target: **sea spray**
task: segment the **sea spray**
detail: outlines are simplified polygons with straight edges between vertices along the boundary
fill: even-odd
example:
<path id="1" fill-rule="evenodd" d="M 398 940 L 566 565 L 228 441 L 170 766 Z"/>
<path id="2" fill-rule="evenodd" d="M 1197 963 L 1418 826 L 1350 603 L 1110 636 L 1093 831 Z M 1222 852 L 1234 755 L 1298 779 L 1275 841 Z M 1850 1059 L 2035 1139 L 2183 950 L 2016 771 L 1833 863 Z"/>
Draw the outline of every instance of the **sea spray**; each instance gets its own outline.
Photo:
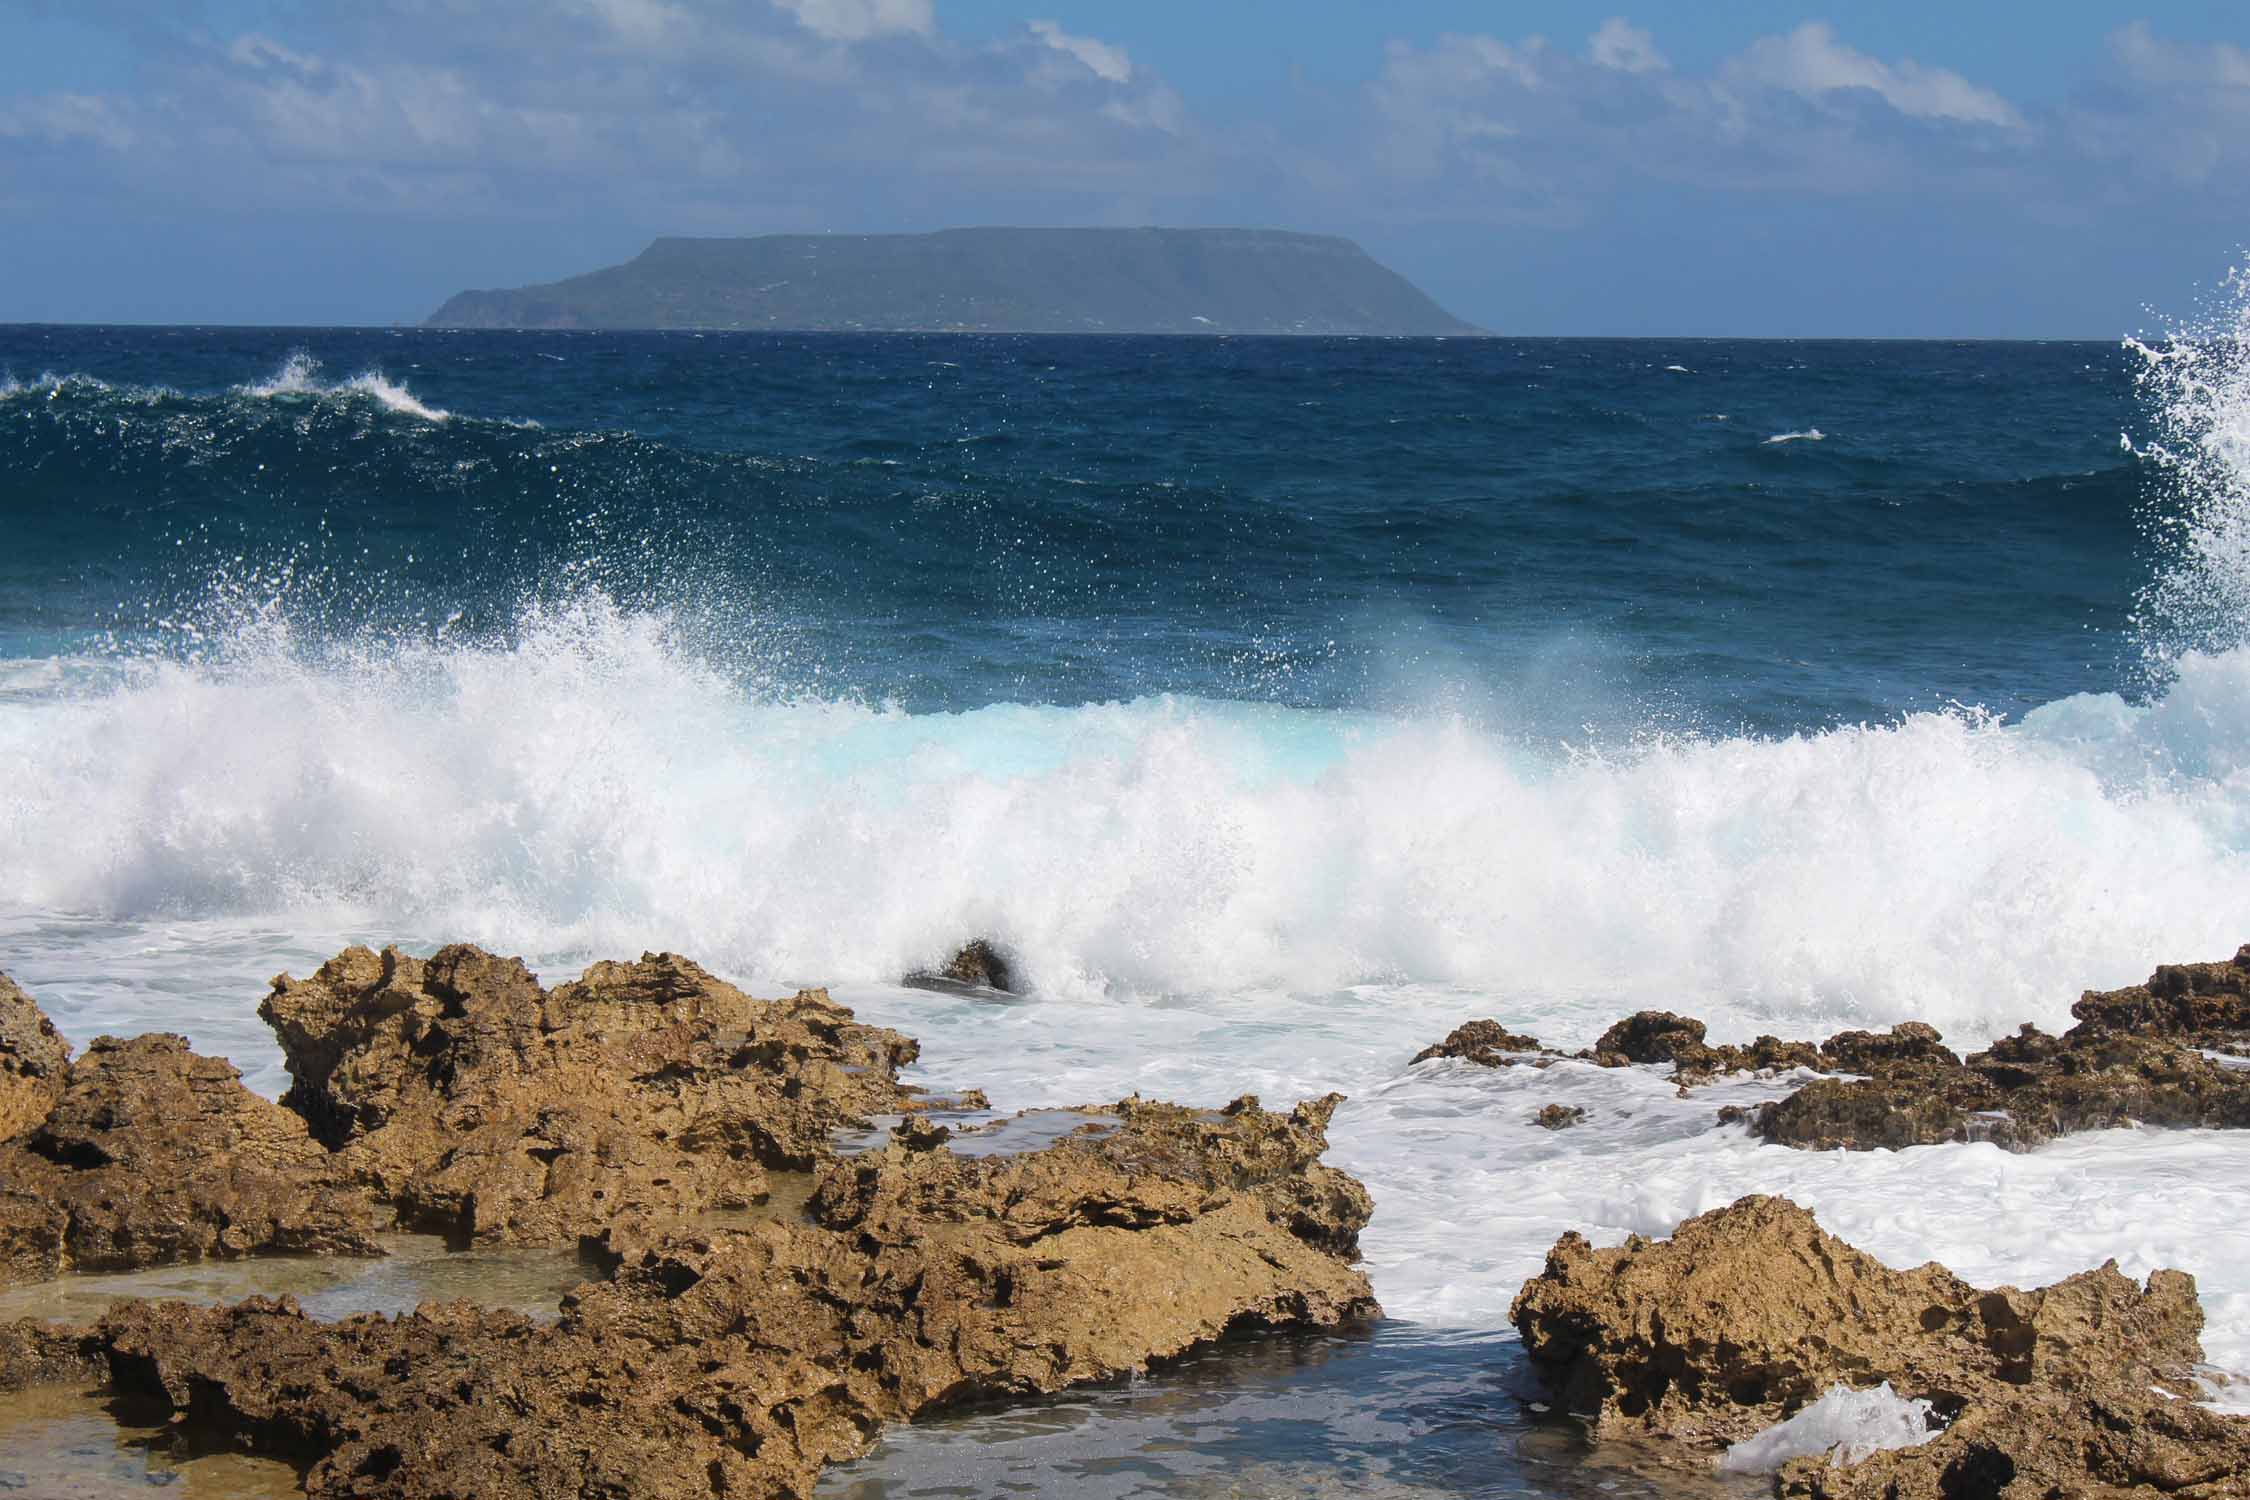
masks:
<path id="1" fill-rule="evenodd" d="M 297 909 L 353 910 L 362 924 L 571 953 L 666 944 L 740 971 L 874 982 L 929 962 L 979 932 L 1006 939 L 1039 990 L 1158 997 L 1255 988 L 1318 992 L 1364 983 L 1491 984 L 1702 1009 L 1725 1036 L 1926 1018 L 1971 1043 L 2030 1019 L 2058 1025 L 2078 988 L 2138 978 L 2154 955 L 2230 951 L 2250 898 L 2250 792 L 2241 781 L 2250 654 L 2195 657 L 2153 705 L 2099 697 L 2048 707 L 2019 727 L 1960 711 L 1788 737 L 1659 737 L 1613 750 L 1540 746 L 1489 724 L 1163 697 L 1071 708 L 1007 705 L 936 716 L 812 694 L 759 694 L 702 656 L 663 611 L 627 611 L 597 592 L 524 610 L 505 640 L 299 638 L 269 603 L 249 612 L 226 653 L 133 663 L 96 690 L 0 706 L 0 743 L 21 768 L 2 807 L 14 859 L 0 879 L 8 904 L 131 920 L 289 920 Z"/>

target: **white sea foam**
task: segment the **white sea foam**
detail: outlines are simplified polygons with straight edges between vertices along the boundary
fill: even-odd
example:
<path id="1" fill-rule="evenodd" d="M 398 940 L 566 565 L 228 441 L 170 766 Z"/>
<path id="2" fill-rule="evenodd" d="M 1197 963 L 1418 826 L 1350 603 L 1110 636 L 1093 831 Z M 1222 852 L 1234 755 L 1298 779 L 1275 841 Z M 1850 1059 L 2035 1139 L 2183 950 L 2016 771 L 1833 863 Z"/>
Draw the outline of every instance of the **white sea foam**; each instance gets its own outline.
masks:
<path id="1" fill-rule="evenodd" d="M 2127 341 L 2141 363 L 2136 377 L 2153 432 L 2143 443 L 2123 442 L 2161 472 L 2171 504 L 2151 513 L 2151 526 L 2169 554 L 2166 565 L 2143 591 L 2144 635 L 2161 660 L 2187 646 L 2216 650 L 2250 643 L 2250 270 L 2230 271 L 2214 310 L 2159 339 Z"/>
<path id="2" fill-rule="evenodd" d="M 390 410 L 438 424 L 450 420 L 451 412 L 422 403 L 401 383 L 391 381 L 378 371 L 364 371 L 338 383 L 321 380 L 319 362 L 302 351 L 291 354 L 269 378 L 235 387 L 236 394 L 261 399 L 355 395 L 369 396 Z"/>
<path id="3" fill-rule="evenodd" d="M 1825 441 L 1825 435 L 1819 428 L 1809 428 L 1802 430 L 1790 431 L 1772 435 L 1763 441 L 1768 445 L 1776 445 L 1802 441 Z"/>
<path id="4" fill-rule="evenodd" d="M 302 648 L 273 620 L 240 630 L 229 657 L 140 663 L 104 690 L 0 704 L 0 751 L 16 769 L 0 799 L 0 904 L 128 919 L 289 918 L 300 909 L 354 909 L 369 923 L 564 953 L 666 944 L 742 970 L 876 982 L 985 932 L 1012 944 L 1043 991 L 1149 997 L 1256 988 L 1309 992 L 1400 980 L 1541 996 L 1566 1032 L 1585 1035 L 1634 1003 L 1696 1004 L 1724 1035 L 1925 1017 L 1972 1043 L 2031 1019 L 2058 1025 L 2079 988 L 2139 978 L 2155 959 L 2231 953 L 2250 899 L 2250 653 L 2188 658 L 2171 693 L 2151 705 L 2072 699 L 2013 727 L 1961 712 L 1784 739 L 1682 739 L 1562 755 L 1457 717 L 1387 718 L 1169 698 L 1061 710 L 1004 705 L 952 716 L 750 696 L 681 641 L 669 616 L 623 612 L 597 596 L 525 616 L 510 646 L 370 642 Z"/>
<path id="5" fill-rule="evenodd" d="M 1730 1447 L 1718 1462 L 1722 1473 L 1773 1473 L 1795 1458 L 1828 1455 L 1833 1467 L 1855 1464 L 1877 1452 L 1919 1446 L 1938 1434 L 1930 1424 L 1931 1402 L 1899 1397 L 1886 1382 L 1863 1392 L 1838 1384 L 1784 1421 Z"/>

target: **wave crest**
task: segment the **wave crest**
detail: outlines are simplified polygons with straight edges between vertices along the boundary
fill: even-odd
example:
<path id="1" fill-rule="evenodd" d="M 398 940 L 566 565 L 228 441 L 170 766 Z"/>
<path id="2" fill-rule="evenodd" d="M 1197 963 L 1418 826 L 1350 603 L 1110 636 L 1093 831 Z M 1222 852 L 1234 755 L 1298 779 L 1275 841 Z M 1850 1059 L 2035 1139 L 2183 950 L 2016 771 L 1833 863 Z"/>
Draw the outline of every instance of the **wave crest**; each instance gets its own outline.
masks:
<path id="1" fill-rule="evenodd" d="M 921 716 L 855 701 L 753 694 L 693 650 L 671 617 L 589 597 L 526 611 L 506 644 L 364 641 L 303 648 L 271 622 L 262 646 L 224 660 L 137 661 L 101 690 L 0 706 L 0 747 L 21 770 L 0 810 L 8 903 L 132 919 L 268 919 L 335 911 L 385 932 L 472 938 L 556 955 L 671 945 L 738 972 L 851 982 L 889 979 L 980 933 L 1007 941 L 1046 991 L 1145 995 L 1413 982 L 1547 997 L 1589 1027 L 1643 1003 L 1701 1008 L 1723 1033 L 1926 1017 L 1972 1041 L 2030 1017 L 2058 1023 L 2081 986 L 2137 979 L 2155 958 L 2231 951 L 2250 900 L 2250 653 L 2192 657 L 2163 700 L 2068 699 L 2013 727 L 1964 711 L 1786 738 L 1656 738 L 1619 751 L 1538 752 L 1495 726 L 1166 697 L 1065 709 L 1012 705 Z"/>

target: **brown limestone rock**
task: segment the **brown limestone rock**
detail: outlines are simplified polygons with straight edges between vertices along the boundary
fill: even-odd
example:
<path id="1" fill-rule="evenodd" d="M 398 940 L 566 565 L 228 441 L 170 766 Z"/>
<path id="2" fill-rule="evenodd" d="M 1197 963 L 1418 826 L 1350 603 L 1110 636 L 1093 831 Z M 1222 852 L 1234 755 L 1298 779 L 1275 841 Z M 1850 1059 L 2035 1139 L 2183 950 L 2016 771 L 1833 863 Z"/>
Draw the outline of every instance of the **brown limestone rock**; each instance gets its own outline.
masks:
<path id="1" fill-rule="evenodd" d="M 1588 1113 L 1580 1107 L 1552 1103 L 1541 1108 L 1533 1117 L 1533 1123 L 1551 1131 L 1565 1129 L 1582 1122 Z"/>
<path id="2" fill-rule="evenodd" d="M 860 1023 L 816 989 L 779 1001 L 757 1001 L 675 954 L 593 964 L 580 980 L 545 991 L 520 961 L 454 944 L 423 962 L 395 950 L 346 949 L 307 980 L 278 977 L 260 1012 L 277 1030 L 294 1083 L 286 1098 L 354 1174 L 399 1208 L 403 1223 L 480 1243 L 567 1243 L 626 1216 L 674 1217 L 750 1205 L 766 1196 L 765 1168 L 805 1169 L 831 1155 L 830 1135 L 912 1102 L 895 1074 L 917 1054 L 910 1038 Z"/>
<path id="3" fill-rule="evenodd" d="M 1536 1038 L 1509 1032 L 1495 1020 L 1471 1020 L 1458 1027 L 1440 1042 L 1424 1049 L 1412 1059 L 1410 1065 L 1437 1058 L 1458 1058 L 1492 1067 L 1510 1066 L 1522 1059 L 1522 1054 L 1542 1054 L 1546 1051 Z"/>
<path id="4" fill-rule="evenodd" d="M 2250 945 L 2245 945 L 2228 961 L 2159 966 L 2145 984 L 2108 992 L 2086 992 L 2071 1011 L 2080 1024 L 2072 1034 L 2084 1031 L 2194 1038 L 2198 1045 L 2239 1055 L 2250 1055 Z"/>
<path id="5" fill-rule="evenodd" d="M 2056 1401 L 2002 1398 L 1964 1411 L 1938 1438 L 1923 1446 L 1875 1454 L 1853 1465 L 1837 1467 L 1824 1457 L 1793 1460 L 1777 1478 L 1776 1492 L 1789 1500 L 2042 1500 L 2067 1496 L 2106 1500 L 2243 1500 L 2250 1495 L 2250 1421 L 2217 1415 L 2187 1399 L 2169 1399 L 2152 1391 L 2117 1390 Z"/>
<path id="6" fill-rule="evenodd" d="M 2030 1026 L 1963 1060 L 1942 1046 L 1934 1029 L 1909 1022 L 1886 1034 L 1839 1033 L 1820 1048 L 1824 1070 L 1864 1076 L 1813 1082 L 1786 1100 L 1760 1106 L 1749 1116 L 1754 1130 L 1770 1142 L 1813 1149 L 1865 1149 L 1986 1139 L 2012 1149 L 2029 1149 L 2065 1133 L 2135 1124 L 2187 1128 L 2250 1128 L 2250 1068 L 2208 1054 L 2250 1054 L 2250 947 L 2228 962 L 2162 966 L 2145 985 L 2110 992 L 2089 992 L 2072 1008 L 2080 1023 L 2058 1038 Z"/>
<path id="7" fill-rule="evenodd" d="M 1929 1400 L 1949 1427 L 1930 1443 L 1842 1471 L 1800 1460 L 1784 1472 L 1784 1493 L 1865 1500 L 1978 1496 L 2012 1500 L 2059 1494 L 2173 1491 L 2223 1475 L 2250 1476 L 2250 1422 L 2216 1418 L 2151 1391 L 2192 1392 L 2186 1372 L 2201 1360 L 2201 1312 L 2190 1276 L 2160 1270 L 2141 1288 L 2109 1264 L 2037 1290 L 1977 1289 L 1935 1264 L 1895 1271 L 1823 1232 L 1808 1213 L 1782 1198 L 1752 1197 L 1683 1223 L 1670 1239 L 1595 1251 L 1576 1233 L 1564 1235 L 1510 1309 L 1530 1357 L 1570 1410 L 1590 1418 L 1598 1436 L 1667 1439 L 1674 1460 L 1690 1465 L 1783 1419 L 1839 1382 L 1860 1389 L 1887 1380 L 1902 1397 Z M 2181 1490 L 2215 1500 L 2242 1490 Z"/>
<path id="8" fill-rule="evenodd" d="M 0 1143 L 21 1135 L 42 1121 L 67 1082 L 70 1049 L 47 1017 L 38 1008 L 28 995 L 5 974 L 0 972 Z"/>
<path id="9" fill-rule="evenodd" d="M 1700 1060 L 1712 1050 L 1705 1045 L 1706 1025 L 1700 1020 L 1667 1012 L 1646 1009 L 1612 1025 L 1591 1048 L 1591 1059 L 1608 1065 L 1650 1064 L 1687 1059 Z"/>
<path id="10" fill-rule="evenodd" d="M 1333 1097 L 1273 1115 L 1246 1101 L 1216 1113 L 1127 1100 L 1112 1113 L 1120 1123 L 1019 1156 L 958 1157 L 921 1133 L 824 1168 L 809 1218 L 691 1229 L 620 1219 L 608 1232 L 612 1278 L 572 1292 L 555 1326 L 459 1305 L 426 1305 L 409 1317 L 312 1324 L 285 1300 L 218 1309 L 125 1304 L 87 1333 L 121 1388 L 165 1395 L 196 1435 L 304 1463 L 309 1495 L 363 1500 L 631 1495 L 635 1500 L 808 1495 L 822 1466 L 866 1452 L 882 1425 L 951 1406 L 1119 1377 L 1237 1328 L 1289 1325 L 1331 1326 L 1376 1315 L 1366 1279 L 1348 1263 L 1368 1206 L 1356 1182 L 1316 1162 Z"/>
<path id="11" fill-rule="evenodd" d="M 206 1258 L 228 1259 L 275 1252 L 378 1254 L 368 1234 L 375 1208 L 365 1193 L 347 1186 L 297 1116 L 243 1088 L 231 1064 L 191 1053 L 183 1037 L 158 1033 L 126 1041 L 99 1037 L 70 1069 L 69 1083 L 43 1122 L 0 1155 L 0 1277 L 36 1280 L 67 1270 L 124 1270 Z"/>

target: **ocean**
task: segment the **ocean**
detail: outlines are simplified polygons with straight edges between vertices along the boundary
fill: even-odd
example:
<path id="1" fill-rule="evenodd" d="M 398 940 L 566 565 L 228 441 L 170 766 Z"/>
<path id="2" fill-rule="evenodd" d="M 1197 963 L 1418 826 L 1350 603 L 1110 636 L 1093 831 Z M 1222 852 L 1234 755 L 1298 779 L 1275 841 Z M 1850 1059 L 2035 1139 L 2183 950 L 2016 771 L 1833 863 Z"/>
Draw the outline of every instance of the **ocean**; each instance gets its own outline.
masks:
<path id="1" fill-rule="evenodd" d="M 2250 1376 L 2250 1134 L 2101 1131 L 2014 1156 L 1984 1143 L 1848 1155 L 1759 1147 L 1715 1111 L 1780 1090 L 1742 1079 L 1682 1099 L 1655 1070 L 1499 1070 L 1409 1058 L 1474 1016 L 1573 1047 L 1643 1006 L 1700 1015 L 1719 1041 L 1929 1020 L 1962 1052 L 2169 961 L 2224 958 L 2250 937 L 2250 362 L 2240 324 L 2155 343 L 1191 339 L 0 327 L 0 961 L 72 1038 L 177 1030 L 275 1096 L 287 1081 L 255 1006 L 276 971 L 304 973 L 345 943 L 476 941 L 566 978 L 594 959 L 671 948 L 765 994 L 811 983 L 924 1043 L 919 1082 L 985 1089 L 1001 1110 L 1144 1094 L 1201 1104 L 1346 1092 L 1329 1159 L 1364 1178 L 1378 1205 L 1364 1248 L 1390 1322 L 1372 1337 L 1231 1349 L 1128 1388 L 908 1429 L 826 1486 L 841 1495 L 1554 1494 L 1577 1481 L 1523 1407 L 1508 1301 L 1566 1228 L 1608 1244 L 1756 1192 L 1784 1192 L 1879 1258 L 2028 1286 L 2103 1262 L 2197 1275 L 2216 1369 Z M 1007 1000 L 900 986 L 980 935 L 1011 952 L 1025 993 Z M 1551 1101 L 1589 1110 L 1564 1132 L 1529 1123 Z"/>

